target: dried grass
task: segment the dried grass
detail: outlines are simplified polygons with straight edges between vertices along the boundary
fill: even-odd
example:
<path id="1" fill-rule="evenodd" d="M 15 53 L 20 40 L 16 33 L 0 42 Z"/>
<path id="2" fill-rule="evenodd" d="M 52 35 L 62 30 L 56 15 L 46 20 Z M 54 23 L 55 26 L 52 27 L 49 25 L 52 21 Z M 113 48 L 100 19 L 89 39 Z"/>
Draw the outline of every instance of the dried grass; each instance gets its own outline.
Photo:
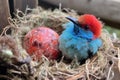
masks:
<path id="1" fill-rule="evenodd" d="M 98 52 L 93 58 L 87 60 L 85 64 L 81 65 L 80 66 L 76 59 L 72 61 L 72 62 L 68 64 L 64 62 L 63 57 L 59 62 L 55 61 L 51 61 L 47 59 L 47 58 L 43 56 L 41 61 L 39 62 L 30 61 L 30 63 L 27 63 L 20 65 L 15 64 L 11 63 L 8 64 L 4 63 L 6 65 L 1 66 L 3 67 L 7 65 L 11 66 L 10 67 L 6 67 L 7 71 L 5 72 L 7 73 L 6 75 L 0 74 L 0 78 L 2 79 L 3 78 L 9 80 L 78 80 L 110 80 L 114 77 L 114 73 L 112 69 L 115 64 L 117 64 L 117 61 L 120 60 L 120 56 L 119 59 L 116 57 L 115 56 L 119 54 L 120 55 L 119 51 L 119 47 L 113 44 L 117 44 L 118 43 L 117 39 L 116 41 L 114 41 L 111 39 L 111 35 L 105 30 L 103 30 L 101 37 L 101 38 L 103 41 L 103 45 Z M 5 35 L 3 36 L 7 36 L 6 32 L 10 27 L 12 31 L 12 32 L 10 36 L 15 40 L 16 44 L 12 45 L 12 47 L 14 47 L 19 50 L 20 56 L 20 58 L 24 59 L 28 57 L 26 56 L 29 56 L 22 46 L 22 41 L 24 37 L 25 34 L 30 30 L 35 27 L 42 26 L 47 26 L 51 28 L 60 34 L 64 29 L 62 26 L 63 22 L 64 23 L 68 21 L 64 18 L 67 16 L 71 16 L 70 15 L 74 17 L 78 17 L 78 15 L 73 11 L 66 13 L 61 12 L 61 10 L 57 10 L 57 9 L 53 11 L 49 10 L 45 10 L 40 7 L 39 7 L 35 9 L 31 9 L 27 8 L 26 12 L 24 13 L 18 10 L 16 16 L 16 18 L 14 19 L 9 18 L 9 20 L 10 26 L 8 26 L 6 27 L 1 35 L 2 38 L 3 34 Z M 31 11 L 31 13 L 28 13 L 28 11 Z M 1 45 L 4 43 L 0 42 Z M 0 46 L 0 50 L 2 49 Z M 10 47 L 11 47 L 11 46 L 7 45 Z M 15 42 L 10 42 L 13 43 Z"/>

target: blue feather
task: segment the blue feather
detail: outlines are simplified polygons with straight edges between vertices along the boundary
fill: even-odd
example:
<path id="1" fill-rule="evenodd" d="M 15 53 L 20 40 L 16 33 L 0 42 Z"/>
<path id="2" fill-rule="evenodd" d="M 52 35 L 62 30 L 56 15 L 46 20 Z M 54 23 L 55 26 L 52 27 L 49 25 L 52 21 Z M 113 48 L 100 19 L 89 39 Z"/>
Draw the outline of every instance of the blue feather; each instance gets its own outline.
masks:
<path id="1" fill-rule="evenodd" d="M 76 56 L 78 60 L 80 60 L 87 59 L 89 56 L 88 51 L 92 52 L 93 54 L 93 55 L 97 52 L 99 48 L 102 44 L 102 41 L 99 39 L 92 40 L 94 35 L 93 34 L 90 30 L 85 30 L 78 26 L 79 32 L 76 34 L 75 35 L 74 28 L 74 24 L 71 22 L 66 23 L 64 26 L 66 26 L 66 28 L 62 33 L 60 36 L 59 41 L 59 49 L 62 51 L 63 55 L 71 59 L 74 59 Z"/>
<path id="2" fill-rule="evenodd" d="M 89 48 L 90 52 L 94 53 L 93 54 L 93 55 L 97 52 L 98 48 L 100 48 L 102 45 L 102 40 L 98 38 L 94 40 L 92 40 L 89 44 Z"/>
<path id="3" fill-rule="evenodd" d="M 66 31 L 65 29 L 64 33 L 68 32 L 66 33 L 72 32 L 70 33 L 75 35 L 73 36 L 79 36 L 77 37 L 85 38 L 89 40 L 91 40 L 93 37 L 93 33 L 89 30 L 85 30 L 80 27 L 78 27 L 79 33 L 77 34 L 74 33 L 74 24 L 71 22 L 69 22 L 65 24 L 62 26 L 66 27 Z M 76 24 L 76 26 L 77 26 L 77 25 Z"/>

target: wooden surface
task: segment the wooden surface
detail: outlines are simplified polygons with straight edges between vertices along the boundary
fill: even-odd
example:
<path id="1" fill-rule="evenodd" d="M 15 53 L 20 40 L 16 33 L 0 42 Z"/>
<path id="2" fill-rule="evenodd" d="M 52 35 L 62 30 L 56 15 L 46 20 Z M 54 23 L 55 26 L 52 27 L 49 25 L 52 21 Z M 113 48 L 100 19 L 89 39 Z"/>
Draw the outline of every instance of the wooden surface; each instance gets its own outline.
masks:
<path id="1" fill-rule="evenodd" d="M 46 1 L 52 4 L 59 5 L 59 3 L 62 3 L 62 7 L 65 7 L 74 9 L 78 11 L 78 12 L 85 13 L 90 13 L 102 18 L 108 20 L 120 23 L 120 0 L 43 0 L 41 1 Z"/>
<path id="2" fill-rule="evenodd" d="M 27 6 L 30 8 L 34 8 L 38 6 L 38 0 L 0 0 L 0 33 L 1 33 L 3 28 L 9 24 L 8 21 L 8 17 L 12 16 L 13 17 L 14 17 L 13 13 L 14 13 L 15 10 L 16 12 L 16 9 L 22 10 L 24 12 Z"/>
<path id="3" fill-rule="evenodd" d="M 14 10 L 18 9 L 24 12 L 27 6 L 30 8 L 34 8 L 38 6 L 38 0 L 14 0 Z"/>
<path id="4" fill-rule="evenodd" d="M 5 26 L 9 25 L 8 24 L 8 17 L 10 17 L 10 13 L 8 4 L 8 0 L 0 0 L 0 34 L 2 30 Z"/>

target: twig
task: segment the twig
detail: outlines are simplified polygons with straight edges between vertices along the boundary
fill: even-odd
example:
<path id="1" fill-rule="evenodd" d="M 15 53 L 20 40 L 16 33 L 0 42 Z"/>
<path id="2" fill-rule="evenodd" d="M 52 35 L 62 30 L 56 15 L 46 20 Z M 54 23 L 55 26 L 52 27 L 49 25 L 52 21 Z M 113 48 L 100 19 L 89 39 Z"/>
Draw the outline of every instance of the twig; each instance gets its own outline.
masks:
<path id="1" fill-rule="evenodd" d="M 33 75 L 34 71 L 33 73 L 33 68 L 30 63 L 27 63 L 28 71 L 29 71 L 29 75 Z"/>
<path id="2" fill-rule="evenodd" d="M 105 80 L 110 80 L 110 78 L 111 70 L 114 64 L 114 61 L 113 63 L 110 67 L 108 72 L 107 79 Z"/>
<path id="3" fill-rule="evenodd" d="M 118 67 L 120 73 L 120 59 L 118 61 Z M 120 50 L 118 47 L 118 58 L 120 58 Z"/>
<path id="4" fill-rule="evenodd" d="M 10 73 L 14 73 L 20 75 L 21 75 L 21 72 L 19 71 L 13 70 L 9 70 Z"/>
<path id="5" fill-rule="evenodd" d="M 83 71 L 78 74 L 72 76 L 66 79 L 67 80 L 76 80 L 80 78 L 84 77 L 85 72 Z"/>
<path id="6" fill-rule="evenodd" d="M 89 71 L 88 66 L 89 62 L 90 61 L 86 62 L 86 67 L 85 65 L 86 68 L 87 80 L 90 80 L 89 75 Z"/>
<path id="7" fill-rule="evenodd" d="M 62 72 L 58 71 L 57 73 L 67 76 L 71 76 L 72 75 Z"/>
<path id="8" fill-rule="evenodd" d="M 74 73 L 69 71 L 65 70 L 67 71 L 63 70 L 65 71 L 61 70 L 57 70 L 60 72 L 65 73 L 69 75 L 72 75 Z"/>
<path id="9" fill-rule="evenodd" d="M 100 80 L 102 78 L 94 75 L 95 74 L 90 73 L 88 74 L 94 77 L 98 80 Z"/>
<path id="10" fill-rule="evenodd" d="M 107 55 L 115 60 L 118 60 L 119 59 L 120 61 L 120 57 L 117 58 L 109 54 L 107 54 Z"/>
<path id="11" fill-rule="evenodd" d="M 34 66 L 34 68 L 38 68 L 45 62 L 41 61 L 37 64 L 39 65 Z"/>
<path id="12" fill-rule="evenodd" d="M 52 80 L 55 80 L 55 78 L 52 73 L 51 74 L 49 70 L 48 73 L 50 77 L 51 75 Z"/>
<path id="13" fill-rule="evenodd" d="M 98 57 L 99 56 L 94 56 L 92 60 L 89 65 L 90 65 L 96 61 Z"/>

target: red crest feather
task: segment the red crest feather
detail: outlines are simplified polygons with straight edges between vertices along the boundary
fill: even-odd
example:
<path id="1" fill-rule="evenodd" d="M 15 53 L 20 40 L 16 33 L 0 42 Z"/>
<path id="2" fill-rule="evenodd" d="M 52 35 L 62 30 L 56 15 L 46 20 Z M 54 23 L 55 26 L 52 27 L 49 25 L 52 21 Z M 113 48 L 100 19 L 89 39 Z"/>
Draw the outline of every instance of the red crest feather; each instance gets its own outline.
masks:
<path id="1" fill-rule="evenodd" d="M 103 26 L 101 22 L 93 15 L 89 14 L 85 14 L 81 16 L 80 16 L 78 20 L 81 24 L 86 25 L 88 25 L 89 29 L 93 32 L 94 36 L 94 38 L 98 38 L 100 36 L 102 27 Z"/>

